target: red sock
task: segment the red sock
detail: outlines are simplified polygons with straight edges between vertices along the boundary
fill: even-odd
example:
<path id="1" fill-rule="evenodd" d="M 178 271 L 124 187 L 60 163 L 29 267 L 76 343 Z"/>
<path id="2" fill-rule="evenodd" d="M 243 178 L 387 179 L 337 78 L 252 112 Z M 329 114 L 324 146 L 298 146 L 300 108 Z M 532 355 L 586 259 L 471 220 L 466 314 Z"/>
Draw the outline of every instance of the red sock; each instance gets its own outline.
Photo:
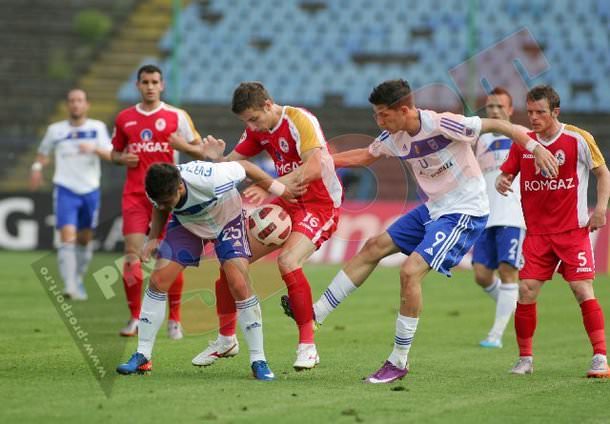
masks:
<path id="1" fill-rule="evenodd" d="M 584 325 L 593 348 L 593 354 L 601 354 L 606 355 L 605 329 L 603 312 L 597 300 L 598 299 L 589 299 L 580 304 Z"/>
<path id="2" fill-rule="evenodd" d="M 533 336 L 536 328 L 537 320 L 536 303 L 530 304 L 522 304 L 517 301 L 517 305 L 514 317 L 515 329 L 516 330 L 517 342 L 519 346 L 520 356 L 532 356 Z"/>
<path id="3" fill-rule="evenodd" d="M 219 277 L 215 284 L 216 304 L 216 308 L 219 321 L 219 333 L 224 336 L 230 337 L 235 335 L 236 331 L 237 317 L 237 313 L 234 299 L 229 289 L 225 274 L 221 268 Z"/>
<path id="4" fill-rule="evenodd" d="M 282 278 L 287 286 L 290 303 L 299 331 L 299 343 L 314 344 L 313 317 L 313 303 L 310 285 L 301 268 L 300 268 L 283 275 Z"/>
<path id="5" fill-rule="evenodd" d="M 169 320 L 180 322 L 181 317 L 180 312 L 182 292 L 183 288 L 184 280 L 183 273 L 181 272 L 174 281 L 170 287 L 168 294 L 169 304 Z"/>
<path id="6" fill-rule="evenodd" d="M 123 268 L 123 281 L 128 305 L 133 319 L 139 319 L 142 299 L 142 284 L 143 280 L 141 262 L 137 261 L 132 263 L 125 262 Z"/>

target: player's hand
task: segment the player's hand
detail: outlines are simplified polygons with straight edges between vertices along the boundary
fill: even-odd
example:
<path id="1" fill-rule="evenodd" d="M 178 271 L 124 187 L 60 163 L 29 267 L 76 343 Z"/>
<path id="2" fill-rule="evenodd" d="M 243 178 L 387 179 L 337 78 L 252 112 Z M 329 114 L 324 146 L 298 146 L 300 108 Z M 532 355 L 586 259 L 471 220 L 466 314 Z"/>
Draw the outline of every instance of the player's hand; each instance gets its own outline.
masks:
<path id="1" fill-rule="evenodd" d="M 129 168 L 136 168 L 139 162 L 139 158 L 138 155 L 131 153 L 122 153 L 119 160 L 119 163 L 128 167 Z"/>
<path id="2" fill-rule="evenodd" d="M 591 233 L 601 228 L 606 225 L 606 211 L 602 211 L 597 209 L 595 209 L 589 219 L 587 227 Z"/>
<path id="3" fill-rule="evenodd" d="M 179 151 L 183 151 L 188 148 L 188 141 L 182 136 L 176 132 L 174 132 L 168 137 L 168 141 L 169 143 L 172 148 Z"/>
<path id="4" fill-rule="evenodd" d="M 543 175 L 548 177 L 553 178 L 557 177 L 559 172 L 559 165 L 557 160 L 553 154 L 543 146 L 540 143 L 534 150 L 533 154 L 535 159 L 536 174 L 542 172 Z"/>
<path id="5" fill-rule="evenodd" d="M 217 139 L 211 135 L 205 136 L 202 141 L 202 149 L 205 157 L 212 161 L 216 161 L 220 159 L 224 156 L 224 152 L 226 147 L 225 141 L 221 139 Z"/>
<path id="6" fill-rule="evenodd" d="M 259 206 L 264 203 L 269 196 L 268 192 L 257 185 L 251 185 L 245 189 L 243 193 L 245 197 L 248 201 L 256 206 Z"/>
<path id="7" fill-rule="evenodd" d="M 30 180 L 30 190 L 35 191 L 39 189 L 42 184 L 43 180 L 43 176 L 42 171 L 31 171 Z"/>
<path id="8" fill-rule="evenodd" d="M 304 183 L 302 179 L 300 174 L 296 172 L 292 172 L 276 179 L 282 183 L 286 186 L 286 193 L 288 193 L 294 198 L 302 196 L 307 191 L 308 185 Z"/>
<path id="9" fill-rule="evenodd" d="M 495 184 L 496 189 L 502 196 L 507 196 L 507 192 L 513 192 L 511 187 L 514 179 L 514 175 L 502 173 L 497 177 Z"/>
<path id="10" fill-rule="evenodd" d="M 96 152 L 96 145 L 93 143 L 84 142 L 79 144 L 79 149 L 80 153 L 90 154 Z"/>
<path id="11" fill-rule="evenodd" d="M 153 254 L 155 254 L 157 251 L 161 241 L 160 239 L 149 239 L 145 244 L 142 249 L 140 253 L 140 258 L 142 262 L 148 262 Z"/>

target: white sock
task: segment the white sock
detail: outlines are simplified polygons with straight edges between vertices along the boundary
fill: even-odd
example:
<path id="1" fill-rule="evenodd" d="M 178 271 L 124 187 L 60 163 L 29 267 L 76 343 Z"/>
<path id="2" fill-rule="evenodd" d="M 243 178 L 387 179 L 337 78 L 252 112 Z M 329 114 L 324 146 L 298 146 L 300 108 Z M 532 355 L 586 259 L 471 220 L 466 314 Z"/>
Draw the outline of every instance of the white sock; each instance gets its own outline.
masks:
<path id="1" fill-rule="evenodd" d="M 399 314 L 396 321 L 396 331 L 394 348 L 388 360 L 397 367 L 402 369 L 406 368 L 408 360 L 408 354 L 416 331 L 419 318 L 403 316 Z"/>
<path id="2" fill-rule="evenodd" d="M 252 296 L 244 300 L 235 302 L 238 313 L 238 322 L 243 333 L 249 348 L 250 358 L 251 363 L 261 360 L 266 361 L 263 344 L 263 332 L 261 311 L 259 302 L 257 296 Z"/>
<path id="3" fill-rule="evenodd" d="M 518 298 L 518 292 L 519 288 L 517 283 L 500 284 L 498 299 L 496 307 L 495 321 L 489 333 L 489 338 L 501 339 L 510 319 L 510 318 L 516 307 L 516 303 Z"/>
<path id="4" fill-rule="evenodd" d="M 489 286 L 488 287 L 484 287 L 483 289 L 496 303 L 498 300 L 501 283 L 500 279 L 499 278 L 495 278 L 494 282 Z"/>
<path id="5" fill-rule="evenodd" d="M 317 302 L 314 305 L 314 313 L 316 322 L 322 323 L 329 314 L 349 295 L 357 288 L 351 280 L 342 269 L 334 278 L 328 287 Z"/>
<path id="6" fill-rule="evenodd" d="M 167 293 L 160 292 L 155 290 L 149 286 L 145 291 L 138 326 L 138 343 L 137 352 L 143 354 L 146 358 L 150 360 L 152 356 L 152 352 L 156 336 L 165 318 L 167 298 Z"/>
<path id="7" fill-rule="evenodd" d="M 77 270 L 77 261 L 74 243 L 61 243 L 61 244 L 58 250 L 58 263 L 60 274 L 64 282 L 66 292 L 71 293 L 76 292 L 77 288 L 76 272 Z"/>
<path id="8" fill-rule="evenodd" d="M 92 244 L 88 242 L 88 244 L 84 246 L 79 244 L 76 246 L 76 250 L 77 270 L 76 269 L 77 281 L 82 280 L 86 272 L 93 255 Z"/>

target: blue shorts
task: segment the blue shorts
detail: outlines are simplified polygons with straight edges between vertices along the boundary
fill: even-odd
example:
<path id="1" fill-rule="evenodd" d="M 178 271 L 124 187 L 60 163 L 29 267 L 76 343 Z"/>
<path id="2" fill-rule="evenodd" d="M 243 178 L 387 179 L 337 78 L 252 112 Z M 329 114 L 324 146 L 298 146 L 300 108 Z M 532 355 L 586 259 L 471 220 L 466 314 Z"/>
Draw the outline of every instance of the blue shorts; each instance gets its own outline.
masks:
<path id="1" fill-rule="evenodd" d="M 526 231 L 518 227 L 498 226 L 494 226 L 485 229 L 474 245 L 472 262 L 484 265 L 490 269 L 497 269 L 500 263 L 504 262 L 516 268 L 520 268 L 523 240 Z"/>
<path id="2" fill-rule="evenodd" d="M 60 185 L 55 185 L 53 196 L 54 200 L 54 207 L 56 219 L 56 229 L 60 229 L 67 225 L 74 225 L 78 231 L 85 229 L 95 229 L 98 223 L 100 200 L 100 190 L 98 189 L 86 194 L 77 194 L 70 190 Z"/>
<path id="3" fill-rule="evenodd" d="M 173 215 L 169 222 L 166 231 L 166 235 L 159 248 L 158 258 L 162 258 L 167 259 L 185 266 L 198 266 L 206 243 L 213 242 L 218 259 L 222 263 L 226 260 L 237 258 L 251 258 L 251 253 L 246 230 L 246 220 L 245 213 L 242 213 L 224 226 L 219 236 L 216 240 L 205 240 L 194 234 L 187 229 Z"/>
<path id="4" fill-rule="evenodd" d="M 435 220 L 431 220 L 426 205 L 421 205 L 400 218 L 389 227 L 387 231 L 396 246 L 404 253 L 408 255 L 415 251 L 421 255 L 431 268 L 447 276 L 451 276 L 450 269 L 458 264 L 474 243 L 484 229 L 487 221 L 488 215 L 479 217 L 463 214 L 450 214 L 444 215 Z"/>

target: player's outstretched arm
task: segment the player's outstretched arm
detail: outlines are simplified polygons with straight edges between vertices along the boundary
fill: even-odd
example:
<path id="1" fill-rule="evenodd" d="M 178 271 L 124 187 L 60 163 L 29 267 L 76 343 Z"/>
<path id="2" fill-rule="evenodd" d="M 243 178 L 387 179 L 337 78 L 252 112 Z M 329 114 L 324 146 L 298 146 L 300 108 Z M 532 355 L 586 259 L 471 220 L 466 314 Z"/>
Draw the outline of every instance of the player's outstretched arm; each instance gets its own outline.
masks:
<path id="1" fill-rule="evenodd" d="M 293 178 L 283 178 L 282 181 L 274 179 L 256 165 L 248 161 L 242 160 L 237 162 L 245 169 L 246 176 L 259 186 L 271 193 L 285 198 L 291 200 L 301 195 L 305 192 L 306 188 L 304 184 L 300 183 Z"/>
<path id="2" fill-rule="evenodd" d="M 205 160 L 206 158 L 202 149 L 202 139 L 198 136 L 189 142 L 181 135 L 177 132 L 173 132 L 168 138 L 168 142 L 173 149 L 187 154 L 193 158 L 199 160 Z"/>
<path id="3" fill-rule="evenodd" d="M 39 189 L 43 181 L 43 177 L 42 173 L 43 167 L 47 165 L 49 160 L 48 156 L 38 153 L 35 162 L 31 165 L 30 184 L 30 189 L 34 191 Z"/>
<path id="4" fill-rule="evenodd" d="M 587 225 L 590 231 L 594 231 L 606 225 L 606 219 L 607 207 L 610 196 L 610 172 L 605 164 L 592 169 L 592 171 L 596 178 L 597 182 L 597 201 L 596 206 L 591 216 Z"/>
<path id="5" fill-rule="evenodd" d="M 357 149 L 350 150 L 332 155 L 335 164 L 335 168 L 354 167 L 361 167 L 368 166 L 380 158 L 371 154 L 368 148 L 361 148 Z"/>
<path id="6" fill-rule="evenodd" d="M 510 138 L 520 146 L 533 154 L 537 168 L 553 178 L 557 177 L 558 173 L 558 163 L 554 155 L 545 148 L 539 143 L 531 138 L 521 129 L 507 121 L 498 119 L 482 118 L 481 134 L 491 132 L 500 133 Z"/>

